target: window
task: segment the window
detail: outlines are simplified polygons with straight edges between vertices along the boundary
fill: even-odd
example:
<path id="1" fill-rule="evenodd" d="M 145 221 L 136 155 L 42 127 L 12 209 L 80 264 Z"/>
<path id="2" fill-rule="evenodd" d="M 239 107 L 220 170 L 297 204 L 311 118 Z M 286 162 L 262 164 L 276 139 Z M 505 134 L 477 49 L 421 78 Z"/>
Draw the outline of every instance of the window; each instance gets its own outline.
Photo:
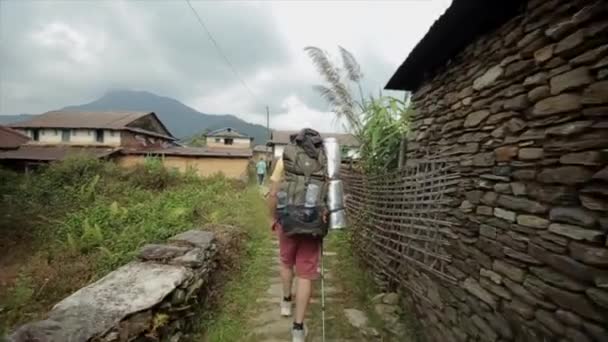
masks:
<path id="1" fill-rule="evenodd" d="M 65 129 L 63 130 L 62 131 L 62 142 L 69 142 L 70 140 L 70 131 L 71 130 Z"/>
<path id="2" fill-rule="evenodd" d="M 39 141 L 40 131 L 37 129 L 33 129 L 32 132 L 32 139 L 35 141 Z"/>
<path id="3" fill-rule="evenodd" d="M 222 142 L 221 141 L 221 139 L 219 138 L 215 138 L 215 142 L 218 143 Z"/>
<path id="4" fill-rule="evenodd" d="M 104 130 L 102 129 L 96 129 L 95 132 L 95 138 L 96 142 L 103 143 L 104 141 Z"/>
<path id="5" fill-rule="evenodd" d="M 115 132 L 114 131 L 110 131 L 110 136 L 114 137 L 115 136 Z"/>
<path id="6" fill-rule="evenodd" d="M 224 140 L 224 144 L 227 145 L 232 145 L 233 143 L 233 139 L 231 138 L 225 138 Z"/>
<path id="7" fill-rule="evenodd" d="M 59 135 L 59 130 L 55 129 L 54 130 L 54 135 L 57 136 Z"/>

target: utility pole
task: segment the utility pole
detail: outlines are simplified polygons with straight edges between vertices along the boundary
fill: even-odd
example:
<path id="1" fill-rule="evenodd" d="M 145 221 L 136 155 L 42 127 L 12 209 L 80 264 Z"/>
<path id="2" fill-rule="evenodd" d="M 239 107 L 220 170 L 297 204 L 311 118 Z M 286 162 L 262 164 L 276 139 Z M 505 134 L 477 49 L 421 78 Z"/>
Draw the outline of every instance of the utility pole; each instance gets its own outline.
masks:
<path id="1" fill-rule="evenodd" d="M 269 123 L 269 106 L 266 106 L 267 122 L 267 126 L 268 140 L 272 139 L 271 138 L 271 133 Z"/>

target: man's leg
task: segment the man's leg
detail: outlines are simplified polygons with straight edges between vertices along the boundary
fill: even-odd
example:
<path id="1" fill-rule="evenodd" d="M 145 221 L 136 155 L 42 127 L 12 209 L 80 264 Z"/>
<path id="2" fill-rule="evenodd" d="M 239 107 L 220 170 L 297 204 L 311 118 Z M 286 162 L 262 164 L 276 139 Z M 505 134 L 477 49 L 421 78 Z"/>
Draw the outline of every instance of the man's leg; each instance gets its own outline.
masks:
<path id="1" fill-rule="evenodd" d="M 280 275 L 282 282 L 283 291 L 282 293 L 283 297 L 281 301 L 281 316 L 291 316 L 292 304 L 292 286 L 294 274 L 293 270 L 296 260 L 297 245 L 295 240 L 285 235 L 282 230 L 282 227 L 277 226 L 277 231 L 279 239 L 280 263 Z"/>
<path id="2" fill-rule="evenodd" d="M 296 310 L 294 318 L 294 323 L 299 325 L 303 323 L 312 294 L 312 283 L 319 277 L 318 268 L 319 266 L 320 240 L 312 238 L 303 238 L 298 241 L 298 251 L 297 249 L 295 264 L 297 277 L 296 294 Z"/>

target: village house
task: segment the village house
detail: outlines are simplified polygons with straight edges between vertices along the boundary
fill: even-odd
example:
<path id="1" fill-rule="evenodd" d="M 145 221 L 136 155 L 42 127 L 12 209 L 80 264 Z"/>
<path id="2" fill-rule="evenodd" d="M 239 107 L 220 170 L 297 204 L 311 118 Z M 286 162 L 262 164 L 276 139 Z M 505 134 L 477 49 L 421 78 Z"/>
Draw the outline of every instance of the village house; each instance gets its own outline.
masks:
<path id="1" fill-rule="evenodd" d="M 608 2 L 604 0 L 520 0 L 514 1 L 454 0 L 445 14 L 438 19 L 388 82 L 387 89 L 412 91 L 415 110 L 408 139 L 407 160 L 412 169 L 433 159 L 449 162 L 458 180 L 439 220 L 451 224 L 442 234 L 445 245 L 432 250 L 448 261 L 443 278 L 426 272 L 413 263 L 402 279 L 415 305 L 423 331 L 429 341 L 607 341 L 608 334 L 608 153 Z"/>
<path id="2" fill-rule="evenodd" d="M 354 135 L 346 133 L 321 133 L 323 138 L 330 137 L 336 138 L 342 149 L 344 158 L 358 158 L 360 143 Z M 284 149 L 291 141 L 292 136 L 299 132 L 295 131 L 273 130 L 271 133 L 271 139 L 267 142 L 267 146 L 271 148 L 271 155 L 274 160 L 281 157 Z"/>
<path id="3" fill-rule="evenodd" d="M 84 155 L 96 158 L 110 158 L 122 166 L 129 167 L 144 163 L 146 157 L 158 157 L 162 159 L 165 166 L 182 171 L 192 170 L 203 176 L 221 173 L 233 178 L 243 178 L 247 176 L 247 166 L 252 155 L 249 138 L 242 139 L 240 133 L 226 132 L 217 132 L 222 140 L 220 144 L 203 148 L 192 148 L 179 145 L 176 139 L 153 112 L 86 112 L 52 111 L 28 120 L 10 125 L 10 127 L 29 140 L 17 148 L 9 151 L 0 152 L 0 160 L 3 164 L 28 166 L 60 160 L 76 155 Z M 232 143 L 226 140 L 232 135 Z"/>
<path id="4" fill-rule="evenodd" d="M 242 149 L 250 149 L 252 144 L 253 138 L 239 132 L 229 127 L 216 130 L 210 132 L 205 135 L 206 141 L 206 146 L 210 148 L 219 148 Z"/>
<path id="5" fill-rule="evenodd" d="M 263 160 L 270 161 L 272 158 L 272 149 L 270 146 L 262 145 L 255 145 L 253 149 L 253 158 L 254 162 L 258 162 L 261 159 L 265 159 Z"/>

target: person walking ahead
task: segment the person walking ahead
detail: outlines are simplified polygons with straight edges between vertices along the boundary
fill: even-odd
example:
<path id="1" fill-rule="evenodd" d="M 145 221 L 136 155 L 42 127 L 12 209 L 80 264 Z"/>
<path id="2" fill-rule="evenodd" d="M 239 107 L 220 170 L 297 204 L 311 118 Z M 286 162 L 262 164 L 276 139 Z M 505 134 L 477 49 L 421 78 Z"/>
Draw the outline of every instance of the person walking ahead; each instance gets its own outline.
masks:
<path id="1" fill-rule="evenodd" d="M 292 137 L 292 143 L 285 148 L 282 158 L 278 160 L 271 178 L 269 205 L 274 221 L 272 227 L 279 238 L 280 272 L 283 288 L 283 296 L 280 306 L 280 314 L 285 317 L 292 316 L 292 284 L 294 276 L 294 268 L 296 277 L 295 310 L 292 329 L 293 342 L 304 342 L 306 333 L 304 325 L 304 320 L 312 292 L 312 282 L 320 277 L 318 271 L 322 239 L 327 233 L 328 226 L 327 222 L 328 214 L 326 207 L 327 172 L 325 155 L 319 133 L 311 129 L 305 129 Z"/>
<path id="2" fill-rule="evenodd" d="M 267 170 L 267 166 L 266 162 L 264 158 L 262 158 L 257 162 L 256 166 L 256 170 L 258 179 L 258 184 L 261 185 L 263 184 L 264 180 Z"/>

